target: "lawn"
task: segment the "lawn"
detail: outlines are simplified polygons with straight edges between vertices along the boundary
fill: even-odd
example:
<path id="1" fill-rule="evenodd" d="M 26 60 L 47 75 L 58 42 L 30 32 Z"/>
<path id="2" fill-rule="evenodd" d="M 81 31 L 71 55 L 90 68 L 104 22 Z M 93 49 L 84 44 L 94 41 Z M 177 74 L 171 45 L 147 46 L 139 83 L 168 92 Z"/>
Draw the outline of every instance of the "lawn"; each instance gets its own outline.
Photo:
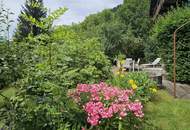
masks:
<path id="1" fill-rule="evenodd" d="M 157 130 L 190 130 L 190 100 L 175 99 L 171 96 L 165 91 L 161 90 L 160 92 L 159 90 L 153 102 L 150 102 L 146 105 L 145 110 L 145 115 L 147 115 L 149 123 L 151 123 L 159 129 Z"/>

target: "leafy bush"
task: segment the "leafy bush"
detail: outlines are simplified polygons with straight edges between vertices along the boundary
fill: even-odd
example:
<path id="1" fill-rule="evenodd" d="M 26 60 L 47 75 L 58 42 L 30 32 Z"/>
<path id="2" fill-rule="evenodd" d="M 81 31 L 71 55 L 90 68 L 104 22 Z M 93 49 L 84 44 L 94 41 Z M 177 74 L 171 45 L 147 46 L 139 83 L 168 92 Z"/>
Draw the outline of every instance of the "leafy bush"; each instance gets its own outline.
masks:
<path id="1" fill-rule="evenodd" d="M 70 36 L 59 39 L 54 43 L 52 42 L 54 37 L 48 37 L 48 35 L 41 35 L 35 38 L 29 37 L 27 42 L 18 43 L 17 47 L 22 49 L 16 50 L 21 54 L 20 57 L 23 61 L 22 65 L 22 79 L 18 80 L 16 85 L 20 88 L 15 98 L 12 99 L 6 106 L 3 119 L 6 126 L 10 126 L 16 130 L 25 129 L 29 130 L 38 129 L 50 130 L 55 129 L 55 130 L 68 128 L 73 129 L 78 129 L 86 125 L 85 118 L 81 118 L 84 114 L 67 96 L 67 92 L 68 88 L 74 88 L 76 84 L 85 82 L 90 83 L 99 82 L 100 80 L 104 80 L 108 78 L 110 74 L 110 63 L 109 61 L 102 51 L 99 42 L 95 39 L 91 39 L 81 40 L 78 36 L 74 34 L 70 41 Z"/>
<path id="2" fill-rule="evenodd" d="M 146 73 L 142 72 L 133 72 L 129 73 L 116 75 L 114 75 L 111 80 L 110 78 L 107 82 L 112 85 L 117 86 L 122 88 L 133 89 L 135 91 L 134 96 L 136 98 L 137 98 L 143 102 L 145 102 L 149 101 L 156 91 L 156 83 L 152 80 L 150 79 Z"/>
<path id="3" fill-rule="evenodd" d="M 54 69 L 57 69 L 59 74 L 64 82 L 64 86 L 71 88 L 75 88 L 75 86 L 79 83 L 95 83 L 104 80 L 108 79 L 110 76 L 111 65 L 110 62 L 103 52 L 102 48 L 100 44 L 96 38 L 87 39 L 85 40 L 77 36 L 75 33 L 67 31 L 67 33 L 66 34 L 72 34 L 72 36 L 68 35 L 65 36 L 69 36 L 68 37 L 60 38 L 61 34 L 57 35 L 57 32 L 55 32 L 54 37 L 56 37 L 60 40 L 56 41 L 59 43 L 56 48 L 56 51 L 52 50 L 55 54 L 54 59 L 56 61 L 52 62 Z M 65 34 L 64 28 L 60 31 L 64 34 Z"/>
<path id="4" fill-rule="evenodd" d="M 102 82 L 98 84 L 79 84 L 75 90 L 70 94 L 73 98 L 84 111 L 86 114 L 87 118 L 87 122 L 91 125 L 90 129 L 127 129 L 133 129 L 139 125 L 138 123 L 142 120 L 142 118 L 144 115 L 142 111 L 143 107 L 139 101 L 134 101 L 130 98 L 133 94 L 133 90 L 123 89 L 122 89 L 115 87 L 110 86 Z"/>
<path id="5" fill-rule="evenodd" d="M 0 55 L 0 88 L 9 86 L 10 84 L 14 83 L 19 79 L 23 78 L 28 71 L 26 73 L 25 70 L 35 66 L 38 63 L 42 61 L 42 52 L 41 52 L 40 56 L 38 51 L 43 51 L 38 49 L 42 49 L 42 45 L 43 47 L 45 43 L 43 41 L 44 36 L 39 37 L 35 38 L 30 38 L 26 39 L 28 40 L 27 42 L 25 41 L 17 43 L 15 42 L 10 43 L 10 45 L 5 43 L 0 44 L 0 50 L 1 48 Z M 46 52 L 46 57 L 48 53 L 49 52 Z M 41 59 L 40 57 L 41 55 Z"/>
<path id="6" fill-rule="evenodd" d="M 58 82 L 59 78 L 56 74 L 50 70 L 48 72 L 48 66 L 46 71 L 35 70 L 31 71 L 26 78 L 22 80 L 19 84 L 21 88 L 19 90 L 16 96 L 8 102 L 4 113 L 6 113 L 5 118 L 0 121 L 5 121 L 5 128 L 7 126 L 16 130 L 22 130 L 20 129 L 27 130 L 54 130 L 70 128 L 77 129 L 76 127 L 82 126 L 86 123 L 80 124 L 83 121 L 77 117 L 82 117 L 80 110 L 77 107 L 66 95 L 67 93 L 67 89 L 63 87 L 59 86 Z"/>
<path id="7" fill-rule="evenodd" d="M 17 50 L 20 48 L 16 45 L 9 45 L 5 43 L 1 43 L 3 44 L 0 44 L 0 75 L 0 89 L 7 86 L 12 83 L 16 81 L 17 79 L 21 78 L 22 72 L 22 66 L 23 60 L 21 58 L 23 54 L 24 53 L 19 53 Z"/>
<path id="8" fill-rule="evenodd" d="M 173 35 L 172 35 L 177 28 L 183 24 L 190 20 L 189 18 L 190 16 L 190 7 L 185 7 L 187 8 L 179 8 L 170 12 L 164 16 L 159 18 L 157 22 L 154 26 L 152 32 L 152 38 L 154 42 L 154 44 L 150 44 L 150 46 L 154 46 L 155 49 L 153 49 L 154 53 L 159 54 L 156 56 L 161 56 L 166 66 L 166 69 L 169 75 L 169 79 L 172 79 L 173 70 Z M 190 66 L 189 68 L 190 62 L 190 46 L 189 41 L 190 43 L 190 36 L 189 38 L 190 33 L 189 30 L 190 24 L 187 24 L 187 25 L 179 30 L 178 29 L 177 35 L 177 39 L 176 43 L 177 47 L 176 46 L 177 68 L 177 81 L 182 82 L 190 83 Z"/>

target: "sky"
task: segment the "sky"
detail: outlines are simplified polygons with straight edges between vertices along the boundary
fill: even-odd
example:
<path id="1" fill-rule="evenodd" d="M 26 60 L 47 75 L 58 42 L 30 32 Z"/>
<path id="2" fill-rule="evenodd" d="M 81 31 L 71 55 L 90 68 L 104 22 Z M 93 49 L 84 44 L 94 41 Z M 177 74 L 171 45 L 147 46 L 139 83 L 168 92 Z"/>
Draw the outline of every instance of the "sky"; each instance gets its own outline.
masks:
<path id="1" fill-rule="evenodd" d="M 84 20 L 86 16 L 102 11 L 104 9 L 116 7 L 118 5 L 123 3 L 123 0 L 44 0 L 44 5 L 52 11 L 60 7 L 67 7 L 68 9 L 68 10 L 62 17 L 55 21 L 54 25 L 60 25 L 64 24 L 69 25 L 73 23 L 78 23 Z M 4 0 L 4 3 L 6 7 L 11 9 L 11 11 L 15 13 L 12 17 L 12 18 L 15 22 L 13 23 L 11 29 L 11 33 L 16 28 L 17 18 L 22 8 L 21 6 L 24 4 L 25 0 Z"/>

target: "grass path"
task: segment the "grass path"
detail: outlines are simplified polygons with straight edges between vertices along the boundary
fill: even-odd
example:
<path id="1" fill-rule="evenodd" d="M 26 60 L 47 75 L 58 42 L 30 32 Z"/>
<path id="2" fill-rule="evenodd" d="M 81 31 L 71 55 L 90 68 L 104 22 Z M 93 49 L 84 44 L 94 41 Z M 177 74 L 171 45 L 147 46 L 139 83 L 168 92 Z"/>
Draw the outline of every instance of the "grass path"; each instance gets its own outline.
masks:
<path id="1" fill-rule="evenodd" d="M 145 114 L 147 114 L 148 119 L 150 123 L 151 123 L 155 126 L 158 127 L 159 130 L 190 130 L 190 100 L 175 99 L 171 96 L 165 91 L 161 90 L 160 92 L 159 90 L 154 100 L 153 101 L 148 103 L 145 108 Z"/>

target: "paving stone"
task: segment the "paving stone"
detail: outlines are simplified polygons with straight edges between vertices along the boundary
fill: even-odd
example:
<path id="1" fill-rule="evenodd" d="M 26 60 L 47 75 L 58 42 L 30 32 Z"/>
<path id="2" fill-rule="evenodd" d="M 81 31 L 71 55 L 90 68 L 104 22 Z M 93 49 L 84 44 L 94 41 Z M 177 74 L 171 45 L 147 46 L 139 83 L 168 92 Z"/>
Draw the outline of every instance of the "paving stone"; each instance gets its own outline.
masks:
<path id="1" fill-rule="evenodd" d="M 179 98 L 190 99 L 190 85 L 184 84 L 176 83 L 176 96 Z M 169 93 L 173 95 L 173 82 L 167 80 L 163 80 L 163 85 L 165 86 Z"/>

